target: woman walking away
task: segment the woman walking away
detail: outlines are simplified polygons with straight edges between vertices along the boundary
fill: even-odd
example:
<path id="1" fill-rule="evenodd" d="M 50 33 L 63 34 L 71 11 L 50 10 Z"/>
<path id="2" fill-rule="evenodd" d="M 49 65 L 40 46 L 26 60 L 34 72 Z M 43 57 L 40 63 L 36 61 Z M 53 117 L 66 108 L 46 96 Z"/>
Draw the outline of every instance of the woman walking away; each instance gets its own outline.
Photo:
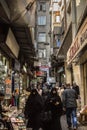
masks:
<path id="1" fill-rule="evenodd" d="M 40 126 L 41 126 L 40 119 L 40 114 L 43 107 L 43 102 L 41 97 L 38 93 L 36 89 L 33 89 L 31 92 L 31 93 L 26 102 L 24 114 L 25 114 L 25 118 L 29 119 L 28 120 L 27 128 L 28 126 L 28 128 L 32 128 L 32 130 L 39 130 Z"/>
<path id="2" fill-rule="evenodd" d="M 60 118 L 62 114 L 62 104 L 61 99 L 58 94 L 57 91 L 57 89 L 56 88 L 52 88 L 52 89 L 48 98 L 46 102 L 47 109 L 49 109 L 51 111 L 52 115 L 52 120 L 49 124 L 48 129 L 51 130 L 62 130 L 61 127 Z"/>

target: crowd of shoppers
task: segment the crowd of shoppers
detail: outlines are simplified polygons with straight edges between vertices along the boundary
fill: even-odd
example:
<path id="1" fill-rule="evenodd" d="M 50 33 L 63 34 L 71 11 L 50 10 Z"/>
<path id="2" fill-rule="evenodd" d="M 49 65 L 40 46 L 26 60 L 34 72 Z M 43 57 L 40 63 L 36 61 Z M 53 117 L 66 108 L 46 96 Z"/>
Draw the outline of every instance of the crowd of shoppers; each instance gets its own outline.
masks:
<path id="1" fill-rule="evenodd" d="M 38 86 L 32 88 L 31 93 L 28 98 L 26 102 L 24 114 L 25 114 L 25 118 L 28 119 L 27 127 L 30 128 L 32 128 L 32 130 L 39 130 L 39 128 L 42 128 L 44 130 L 62 130 L 61 125 L 61 121 L 60 121 L 62 114 L 66 114 L 67 125 L 68 129 L 74 128 L 73 129 L 73 130 L 77 130 L 77 116 L 76 112 L 77 108 L 77 100 L 80 94 L 79 90 L 79 86 L 76 86 L 75 82 L 72 87 L 70 84 L 68 84 L 64 85 L 64 84 L 60 87 L 59 87 L 55 85 L 55 87 L 51 87 L 49 88 L 45 83 L 43 87 L 41 87 L 41 84 L 38 84 Z M 48 114 L 49 112 L 50 116 L 45 114 Z M 47 116 L 49 117 L 46 117 Z"/>
<path id="2" fill-rule="evenodd" d="M 24 112 L 25 118 L 27 122 L 27 130 L 29 129 L 36 130 L 40 130 L 38 129 L 42 128 L 42 130 L 62 130 L 61 123 L 61 118 L 62 114 L 66 114 L 66 118 L 67 124 L 68 129 L 71 130 L 69 129 L 77 130 L 77 101 L 80 97 L 80 95 L 79 86 L 74 83 L 73 83 L 72 87 L 69 83 L 64 85 L 64 84 L 60 87 L 59 88 L 56 84 L 54 87 L 49 87 L 49 85 L 45 83 L 43 86 L 39 83 L 38 83 L 36 87 L 36 85 L 31 88 L 30 93 L 28 97 L 25 105 Z M 2 115 L 4 114 L 2 113 L 6 111 L 2 108 L 2 102 L 4 98 L 4 94 L 2 93 L 0 93 L 0 121 L 1 121 L 7 125 L 7 126 L 9 130 L 10 126 L 8 122 L 6 121 L 8 120 L 6 116 Z M 13 99 L 14 97 L 14 93 L 12 97 Z M 13 100 L 10 102 L 13 103 Z"/>

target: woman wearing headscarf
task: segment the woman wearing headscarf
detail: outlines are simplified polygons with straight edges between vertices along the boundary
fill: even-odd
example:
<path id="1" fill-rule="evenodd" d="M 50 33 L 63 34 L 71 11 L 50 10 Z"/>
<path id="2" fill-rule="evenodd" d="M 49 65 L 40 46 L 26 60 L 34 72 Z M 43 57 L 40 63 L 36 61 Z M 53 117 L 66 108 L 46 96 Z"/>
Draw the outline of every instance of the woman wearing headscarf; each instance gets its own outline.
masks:
<path id="1" fill-rule="evenodd" d="M 36 89 L 32 89 L 34 90 L 31 90 L 31 93 L 26 102 L 24 114 L 25 114 L 25 118 L 29 119 L 28 120 L 27 128 L 32 128 L 34 130 L 38 130 L 39 129 L 41 125 L 40 120 L 40 114 L 42 110 L 43 106 L 43 101 L 41 97 L 38 93 Z"/>
<path id="2" fill-rule="evenodd" d="M 52 88 L 52 89 L 48 98 L 46 102 L 47 109 L 49 109 L 51 111 L 52 115 L 52 119 L 50 123 L 49 122 L 49 126 L 47 130 L 62 130 L 61 127 L 60 118 L 62 114 L 62 104 L 61 99 L 57 92 L 57 89 L 56 88 Z"/>

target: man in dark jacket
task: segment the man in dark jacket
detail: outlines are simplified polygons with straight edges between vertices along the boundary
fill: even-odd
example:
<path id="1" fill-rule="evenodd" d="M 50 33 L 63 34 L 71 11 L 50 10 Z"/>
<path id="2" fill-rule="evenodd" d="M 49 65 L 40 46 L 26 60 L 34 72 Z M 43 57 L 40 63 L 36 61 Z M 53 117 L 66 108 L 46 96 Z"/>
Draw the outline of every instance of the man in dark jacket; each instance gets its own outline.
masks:
<path id="1" fill-rule="evenodd" d="M 70 84 L 67 84 L 66 88 L 63 93 L 63 100 L 62 98 L 63 102 L 63 106 L 65 110 L 66 108 L 66 115 L 68 127 L 70 130 L 73 125 L 73 129 L 76 130 L 77 126 L 77 119 L 76 114 L 77 104 L 76 100 L 78 97 L 78 96 L 75 90 L 73 88 L 72 90 Z"/>

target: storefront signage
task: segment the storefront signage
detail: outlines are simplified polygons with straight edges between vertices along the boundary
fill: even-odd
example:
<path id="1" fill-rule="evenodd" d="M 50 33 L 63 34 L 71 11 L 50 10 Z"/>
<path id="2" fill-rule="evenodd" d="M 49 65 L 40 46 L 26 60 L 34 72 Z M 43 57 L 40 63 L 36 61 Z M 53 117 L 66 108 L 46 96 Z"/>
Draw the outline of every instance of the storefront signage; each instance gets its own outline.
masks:
<path id="1" fill-rule="evenodd" d="M 19 46 L 16 40 L 12 31 L 10 30 L 12 29 L 9 29 L 6 41 L 6 44 L 9 48 L 16 58 L 18 58 L 19 50 Z"/>
<path id="2" fill-rule="evenodd" d="M 5 84 L 10 85 L 11 85 L 11 81 L 8 77 L 5 81 Z"/>
<path id="3" fill-rule="evenodd" d="M 40 71 L 38 71 L 37 73 L 36 71 L 36 76 L 44 76 L 44 72 Z"/>
<path id="4" fill-rule="evenodd" d="M 78 53 L 79 55 L 79 53 L 83 48 L 83 46 L 84 48 L 86 44 L 87 46 L 87 18 L 81 27 L 80 30 L 77 35 L 74 41 L 71 45 L 67 53 L 67 63 L 70 64 L 77 55 Z"/>

